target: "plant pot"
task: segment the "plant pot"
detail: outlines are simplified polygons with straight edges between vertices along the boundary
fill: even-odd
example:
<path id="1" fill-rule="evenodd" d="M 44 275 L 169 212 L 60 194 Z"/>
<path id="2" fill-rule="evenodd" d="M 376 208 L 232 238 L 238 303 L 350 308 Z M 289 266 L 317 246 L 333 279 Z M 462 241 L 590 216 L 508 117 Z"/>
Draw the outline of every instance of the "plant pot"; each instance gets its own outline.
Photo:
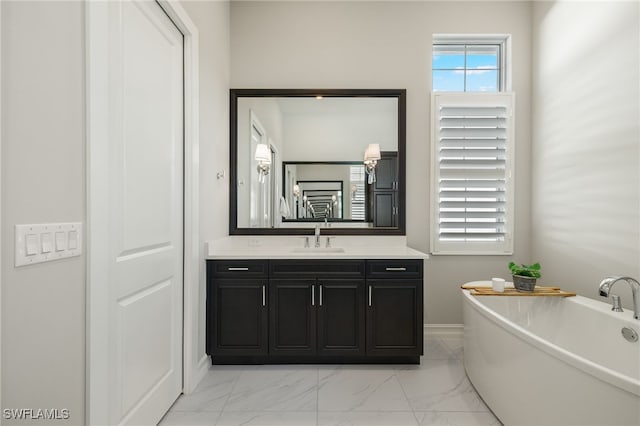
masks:
<path id="1" fill-rule="evenodd" d="M 517 275 L 512 275 L 514 287 L 519 291 L 528 292 L 533 292 L 536 284 L 536 278 Z"/>

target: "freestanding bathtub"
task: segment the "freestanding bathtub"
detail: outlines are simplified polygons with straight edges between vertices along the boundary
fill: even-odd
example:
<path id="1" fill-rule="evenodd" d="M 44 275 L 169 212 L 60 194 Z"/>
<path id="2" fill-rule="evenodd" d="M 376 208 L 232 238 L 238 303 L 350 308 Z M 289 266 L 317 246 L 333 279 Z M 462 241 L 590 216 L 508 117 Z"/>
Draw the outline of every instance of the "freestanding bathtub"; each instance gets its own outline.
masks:
<path id="1" fill-rule="evenodd" d="M 630 327 L 640 334 L 640 320 L 633 319 L 632 312 L 611 312 L 609 304 L 583 297 L 472 296 L 468 290 L 462 290 L 464 321 L 464 365 L 469 378 L 478 392 L 497 417 L 506 425 L 599 425 L 640 425 L 640 342 L 629 342 L 621 334 L 622 327 Z"/>

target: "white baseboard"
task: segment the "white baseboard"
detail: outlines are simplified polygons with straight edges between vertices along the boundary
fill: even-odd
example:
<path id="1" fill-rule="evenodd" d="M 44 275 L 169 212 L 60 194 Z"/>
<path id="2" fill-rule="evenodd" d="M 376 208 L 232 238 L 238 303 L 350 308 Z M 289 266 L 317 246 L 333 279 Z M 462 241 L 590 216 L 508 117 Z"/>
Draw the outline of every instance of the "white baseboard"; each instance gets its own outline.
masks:
<path id="1" fill-rule="evenodd" d="M 452 338 L 462 338 L 464 333 L 464 324 L 424 324 L 424 332 L 425 336 L 429 337 Z"/>
<path id="2" fill-rule="evenodd" d="M 194 372 L 191 383 L 193 383 L 192 389 L 183 389 L 183 394 L 189 394 L 194 392 L 197 386 L 203 379 L 208 372 L 211 361 L 209 355 L 204 355 L 198 362 L 198 364 Z"/>

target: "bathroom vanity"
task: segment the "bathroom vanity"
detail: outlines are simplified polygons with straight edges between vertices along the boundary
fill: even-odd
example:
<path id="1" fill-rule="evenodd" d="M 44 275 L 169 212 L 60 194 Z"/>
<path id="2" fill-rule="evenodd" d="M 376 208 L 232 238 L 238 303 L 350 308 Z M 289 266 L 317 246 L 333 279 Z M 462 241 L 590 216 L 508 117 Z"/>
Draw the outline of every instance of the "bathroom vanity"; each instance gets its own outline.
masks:
<path id="1" fill-rule="evenodd" d="M 207 259 L 207 286 L 206 349 L 214 364 L 237 363 L 418 363 L 423 350 L 423 262 L 428 256 L 406 246 L 405 203 L 406 89 L 230 89 L 229 237 L 209 244 Z"/>
<path id="2" fill-rule="evenodd" d="M 299 253 L 292 250 L 272 250 L 270 258 L 236 258 L 232 255 L 210 256 L 207 262 L 207 351 L 214 364 L 245 363 L 418 363 L 423 350 L 423 255 L 406 247 L 404 252 L 413 255 L 406 257 L 381 258 L 383 249 L 374 257 L 356 258 L 356 250 L 351 254 L 324 252 L 313 258 L 307 253 Z"/>

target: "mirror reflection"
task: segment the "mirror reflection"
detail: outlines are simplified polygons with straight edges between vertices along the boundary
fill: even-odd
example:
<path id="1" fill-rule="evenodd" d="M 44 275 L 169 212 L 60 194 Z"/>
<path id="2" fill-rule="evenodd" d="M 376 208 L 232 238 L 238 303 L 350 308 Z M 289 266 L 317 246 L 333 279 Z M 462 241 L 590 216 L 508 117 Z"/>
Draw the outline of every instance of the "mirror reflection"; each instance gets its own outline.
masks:
<path id="1" fill-rule="evenodd" d="M 284 222 L 312 222 L 322 220 L 329 222 L 344 221 L 359 222 L 364 223 L 366 219 L 365 208 L 365 169 L 362 162 L 332 162 L 319 163 L 299 162 L 284 162 L 283 174 L 285 185 L 283 195 L 285 204 L 282 216 Z"/>
<path id="2" fill-rule="evenodd" d="M 399 96 L 267 96 L 236 96 L 235 127 L 232 131 L 232 154 L 236 160 L 235 181 L 236 223 L 238 229 L 308 228 L 318 222 L 326 222 L 328 226 L 336 228 L 398 228 L 399 200 L 398 152 L 399 148 Z"/>

